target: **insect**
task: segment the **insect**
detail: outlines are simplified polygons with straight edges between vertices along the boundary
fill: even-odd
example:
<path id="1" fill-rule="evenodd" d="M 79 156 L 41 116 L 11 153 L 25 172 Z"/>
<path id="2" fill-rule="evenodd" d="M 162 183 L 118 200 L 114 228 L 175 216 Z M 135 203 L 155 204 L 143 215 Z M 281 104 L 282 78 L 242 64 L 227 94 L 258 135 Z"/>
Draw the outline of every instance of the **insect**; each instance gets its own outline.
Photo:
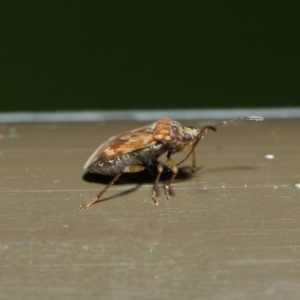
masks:
<path id="1" fill-rule="evenodd" d="M 152 201 L 157 204 L 156 188 L 163 170 L 163 165 L 157 160 L 163 153 L 167 153 L 166 158 L 168 167 L 173 173 L 171 177 L 165 186 L 165 195 L 168 200 L 170 187 L 178 172 L 178 166 L 188 159 L 192 153 L 192 169 L 197 170 L 201 169 L 196 164 L 195 149 L 200 140 L 208 130 L 216 131 L 217 127 L 230 123 L 242 120 L 250 120 L 261 121 L 264 119 L 259 116 L 244 116 L 220 122 L 213 126 L 208 125 L 200 129 L 182 125 L 178 122 L 168 118 L 162 118 L 151 124 L 116 135 L 112 137 L 98 147 L 85 164 L 84 169 L 88 171 L 105 175 L 113 176 L 112 180 L 108 183 L 98 195 L 89 202 L 80 206 L 81 209 L 86 208 L 100 201 L 102 196 L 115 182 L 123 173 L 130 173 L 139 172 L 151 165 L 157 166 L 157 175 L 154 181 L 152 189 Z M 174 154 L 189 149 L 189 151 L 183 160 L 177 163 L 170 157 Z"/>

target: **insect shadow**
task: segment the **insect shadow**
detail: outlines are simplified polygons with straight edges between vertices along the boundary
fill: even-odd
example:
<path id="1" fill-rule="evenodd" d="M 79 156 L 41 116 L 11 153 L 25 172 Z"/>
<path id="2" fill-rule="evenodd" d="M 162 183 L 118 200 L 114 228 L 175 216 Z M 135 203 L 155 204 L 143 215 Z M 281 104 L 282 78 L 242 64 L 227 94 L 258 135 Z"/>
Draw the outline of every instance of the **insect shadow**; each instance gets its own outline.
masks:
<path id="1" fill-rule="evenodd" d="M 117 197 L 121 195 L 125 195 L 134 191 L 138 189 L 141 185 L 146 184 L 152 184 L 155 179 L 157 170 L 155 166 L 151 166 L 146 169 L 140 172 L 134 173 L 123 173 L 122 176 L 113 184 L 115 185 L 136 184 L 136 186 L 127 190 L 121 192 L 113 196 L 111 196 L 101 199 L 100 202 L 108 200 Z M 107 185 L 111 181 L 112 177 L 103 175 L 96 173 L 87 172 L 83 174 L 82 179 L 85 181 L 93 183 L 99 183 Z M 178 167 L 178 171 L 175 182 L 179 182 L 184 181 L 192 177 L 194 172 L 191 167 L 188 166 Z M 164 165 L 164 171 L 161 175 L 160 180 L 160 184 L 163 188 L 165 182 L 172 176 L 172 172 Z M 170 195 L 174 195 L 171 187 L 170 191 Z"/>

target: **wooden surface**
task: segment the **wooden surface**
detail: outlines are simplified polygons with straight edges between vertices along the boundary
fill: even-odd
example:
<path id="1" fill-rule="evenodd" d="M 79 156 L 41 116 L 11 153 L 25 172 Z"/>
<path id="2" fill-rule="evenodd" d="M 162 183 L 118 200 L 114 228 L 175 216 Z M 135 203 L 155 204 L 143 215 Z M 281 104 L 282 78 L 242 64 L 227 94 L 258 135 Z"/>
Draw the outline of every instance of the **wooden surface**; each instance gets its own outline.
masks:
<path id="1" fill-rule="evenodd" d="M 0 124 L 0 155 L 1 167 L 0 196 L 1 204 L 0 233 L 0 259 L 1 265 L 0 288 L 0 299 L 300 299 L 300 120 L 293 120 L 267 120 L 263 122 L 239 122 L 220 128 L 217 133 L 209 132 L 199 144 L 197 150 L 197 161 L 204 166 L 202 170 L 194 173 L 190 171 L 191 160 L 185 163 L 171 189 L 173 195 L 169 201 L 164 200 L 163 181 L 159 186 L 159 206 L 153 205 L 151 198 L 152 177 L 145 172 L 132 177 L 124 177 L 105 194 L 104 201 L 85 210 L 79 210 L 79 206 L 94 197 L 104 186 L 106 179 L 98 177 L 83 179 L 83 165 L 96 148 L 112 135 L 145 124 L 134 122 Z M 192 121 L 183 124 L 201 127 L 215 122 Z M 174 161 L 180 161 L 181 155 L 174 155 Z M 171 174 L 165 173 L 164 181 Z"/>

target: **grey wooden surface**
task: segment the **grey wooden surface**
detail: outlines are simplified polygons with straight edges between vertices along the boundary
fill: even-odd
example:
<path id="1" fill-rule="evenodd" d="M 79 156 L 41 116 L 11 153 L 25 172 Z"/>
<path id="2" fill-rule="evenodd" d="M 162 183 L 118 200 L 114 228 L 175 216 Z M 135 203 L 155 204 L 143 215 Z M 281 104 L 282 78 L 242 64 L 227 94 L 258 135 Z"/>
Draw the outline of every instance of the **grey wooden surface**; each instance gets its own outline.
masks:
<path id="1" fill-rule="evenodd" d="M 197 151 L 197 161 L 204 166 L 201 171 L 193 173 L 186 167 L 191 164 L 190 160 L 186 162 L 172 188 L 172 198 L 168 201 L 164 200 L 163 181 L 159 186 L 159 206 L 153 205 L 151 198 L 152 177 L 142 174 L 135 178 L 123 178 L 104 195 L 106 200 L 85 210 L 79 210 L 79 205 L 87 202 L 103 188 L 105 180 L 97 178 L 92 182 L 83 180 L 83 165 L 92 152 L 104 141 L 112 135 L 145 124 L 136 122 L 0 124 L 0 160 L 1 164 L 0 197 L 1 202 L 0 235 L 0 299 L 300 299 L 300 120 L 267 120 L 263 122 L 238 122 L 219 129 L 217 133 L 210 132 L 199 144 Z M 215 122 L 185 121 L 185 125 L 202 126 Z M 182 156 L 178 154 L 173 157 L 178 162 Z"/>

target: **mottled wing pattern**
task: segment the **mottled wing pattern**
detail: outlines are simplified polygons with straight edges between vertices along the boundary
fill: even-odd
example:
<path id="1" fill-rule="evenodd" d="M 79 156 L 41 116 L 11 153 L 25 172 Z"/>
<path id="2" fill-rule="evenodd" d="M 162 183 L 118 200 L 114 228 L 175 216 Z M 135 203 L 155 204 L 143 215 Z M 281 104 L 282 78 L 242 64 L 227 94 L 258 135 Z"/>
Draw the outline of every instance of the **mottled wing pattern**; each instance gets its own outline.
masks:
<path id="1" fill-rule="evenodd" d="M 114 136 L 99 146 L 99 147 L 92 155 L 85 164 L 84 169 L 87 169 L 96 162 L 103 159 L 107 159 L 123 154 L 129 153 L 133 151 L 141 148 L 155 143 L 155 140 L 153 138 L 153 132 L 157 123 L 152 123 L 152 124 L 139 128 L 119 134 L 119 135 Z"/>
<path id="2" fill-rule="evenodd" d="M 136 132 L 130 132 L 122 134 L 118 136 L 114 139 L 112 140 L 108 140 L 108 145 L 106 145 L 103 150 L 100 156 L 100 160 L 102 158 L 107 158 L 123 154 L 129 153 L 133 151 L 150 145 L 154 143 L 155 142 L 153 139 L 153 134 L 151 133 L 146 132 L 142 131 L 138 131 Z"/>

